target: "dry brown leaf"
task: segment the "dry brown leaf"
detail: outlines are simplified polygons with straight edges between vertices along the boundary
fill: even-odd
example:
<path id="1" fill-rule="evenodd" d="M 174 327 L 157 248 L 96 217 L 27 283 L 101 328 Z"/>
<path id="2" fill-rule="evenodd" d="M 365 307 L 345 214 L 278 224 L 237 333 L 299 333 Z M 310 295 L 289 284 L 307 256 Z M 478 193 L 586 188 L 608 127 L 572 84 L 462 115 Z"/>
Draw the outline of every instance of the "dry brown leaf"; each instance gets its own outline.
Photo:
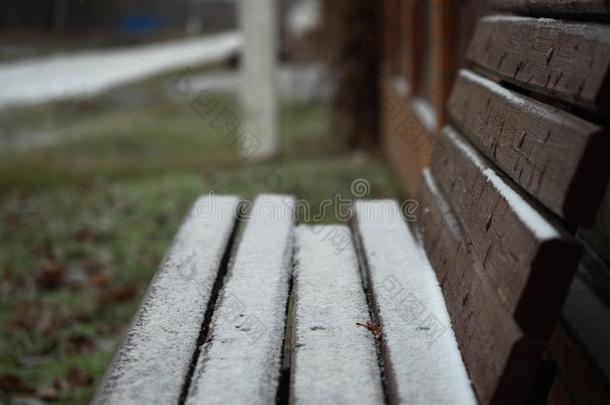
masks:
<path id="1" fill-rule="evenodd" d="M 81 387 L 90 385 L 93 381 L 93 377 L 87 372 L 80 368 L 74 367 L 70 369 L 66 374 L 65 378 L 69 385 L 73 387 Z"/>
<path id="2" fill-rule="evenodd" d="M 381 335 L 381 329 L 379 325 L 367 321 L 366 323 L 357 322 L 356 325 L 359 326 L 363 327 L 370 331 L 376 339 L 380 337 Z"/>
<path id="3" fill-rule="evenodd" d="M 133 286 L 113 286 L 103 291 L 100 297 L 100 301 L 103 303 L 115 303 L 128 301 L 133 298 L 136 294 L 137 289 Z"/>
<path id="4" fill-rule="evenodd" d="M 16 375 L 12 374 L 2 374 L 0 377 L 0 389 L 1 389 L 10 393 L 30 393 L 34 390 L 26 384 L 21 378 Z"/>
<path id="5" fill-rule="evenodd" d="M 43 263 L 40 269 L 37 273 L 35 277 L 36 284 L 43 289 L 54 289 L 60 286 L 64 280 L 65 274 L 65 267 L 56 261 L 52 260 L 48 260 Z"/>

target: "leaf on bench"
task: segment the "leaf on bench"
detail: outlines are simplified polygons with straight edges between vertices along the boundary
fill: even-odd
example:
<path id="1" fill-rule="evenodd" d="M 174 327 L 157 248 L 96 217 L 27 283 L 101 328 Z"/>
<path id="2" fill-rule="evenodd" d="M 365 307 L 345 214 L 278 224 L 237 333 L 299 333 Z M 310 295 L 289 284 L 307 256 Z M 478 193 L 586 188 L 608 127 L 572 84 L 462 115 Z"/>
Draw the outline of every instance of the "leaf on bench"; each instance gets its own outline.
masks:
<path id="1" fill-rule="evenodd" d="M 380 201 L 357 201 L 354 210 L 354 226 L 363 260 L 366 264 L 367 283 L 373 302 L 373 311 L 383 332 L 381 343 L 390 401 L 398 401 L 407 403 L 462 404 L 477 404 L 476 400 L 454 336 L 439 284 L 424 252 L 420 249 L 403 219 L 398 205 L 393 201 L 384 200 Z"/>
<path id="2" fill-rule="evenodd" d="M 291 403 L 304 404 L 339 403 L 351 404 L 355 403 L 384 404 L 381 376 L 373 335 L 365 329 L 359 328 L 356 324 L 369 325 L 369 312 L 363 288 L 357 257 L 352 243 L 350 229 L 344 226 L 302 226 L 297 229 L 296 243 L 297 247 L 293 290 L 295 299 L 294 303 L 293 340 L 292 394 Z M 327 236 L 338 233 L 344 234 L 349 243 L 338 250 Z"/>

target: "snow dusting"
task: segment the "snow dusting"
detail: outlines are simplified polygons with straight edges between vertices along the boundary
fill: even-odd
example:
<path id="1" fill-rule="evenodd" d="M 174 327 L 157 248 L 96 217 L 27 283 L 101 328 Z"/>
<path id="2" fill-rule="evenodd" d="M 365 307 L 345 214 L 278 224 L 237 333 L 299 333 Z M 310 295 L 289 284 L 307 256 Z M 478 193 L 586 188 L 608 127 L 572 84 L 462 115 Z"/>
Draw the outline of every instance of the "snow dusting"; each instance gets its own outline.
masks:
<path id="1" fill-rule="evenodd" d="M 292 404 L 384 404 L 384 399 L 374 337 L 367 329 L 356 324 L 370 322 L 369 312 L 360 274 L 357 256 L 351 243 L 339 252 L 335 249 L 330 241 L 324 239 L 324 235 L 341 232 L 349 234 L 349 228 L 338 226 L 298 227 L 296 235 L 297 249 L 293 291 L 295 296 L 293 334 L 292 389 Z M 329 228 L 341 228 L 334 232 Z"/>
<path id="2" fill-rule="evenodd" d="M 546 240 L 558 237 L 559 233 L 551 224 L 502 179 L 498 176 L 496 172 L 483 162 L 478 153 L 470 146 L 460 139 L 456 132 L 451 127 L 446 127 L 444 131 L 447 136 L 467 157 L 484 175 L 488 181 L 492 183 L 502 197 L 519 218 L 534 234 L 540 240 Z"/>
<path id="3" fill-rule="evenodd" d="M 202 348 L 186 404 L 242 404 L 274 404 L 278 386 L 289 284 L 294 233 L 294 201 L 292 197 L 263 194 L 256 199 L 223 288 L 212 322 L 211 335 Z"/>
<path id="4" fill-rule="evenodd" d="M 432 105 L 428 102 L 420 98 L 415 98 L 411 103 L 411 107 L 413 111 L 422 125 L 428 132 L 432 134 L 436 133 L 437 129 L 437 116 L 435 111 Z"/>
<path id="5" fill-rule="evenodd" d="M 467 80 L 483 87 L 489 91 L 502 97 L 503 101 L 516 106 L 522 107 L 530 113 L 535 114 L 546 120 L 553 122 L 557 122 L 562 125 L 570 127 L 575 129 L 582 130 L 583 125 L 593 127 L 592 124 L 555 107 L 542 103 L 513 91 L 507 89 L 492 81 L 465 69 L 459 70 L 459 75 L 463 77 Z"/>
<path id="6" fill-rule="evenodd" d="M 204 316 L 205 309 L 235 222 L 234 213 L 239 201 L 236 197 L 216 196 L 212 198 L 205 196 L 197 201 L 178 233 L 155 278 L 152 282 L 140 308 L 133 321 L 129 331 L 113 360 L 92 403 L 97 404 L 108 404 L 177 403 L 194 353 Z M 206 204 L 220 215 L 205 219 L 196 213 Z"/>
<path id="7" fill-rule="evenodd" d="M 357 201 L 355 207 L 355 228 L 358 233 L 362 252 L 368 264 L 369 280 L 383 334 L 382 342 L 385 355 L 385 368 L 391 401 L 413 404 L 477 404 L 451 325 L 439 284 L 425 255 L 402 220 L 390 221 L 379 220 L 369 213 L 376 212 L 375 206 L 388 201 Z M 392 201 L 395 212 L 400 216 L 399 206 Z"/>

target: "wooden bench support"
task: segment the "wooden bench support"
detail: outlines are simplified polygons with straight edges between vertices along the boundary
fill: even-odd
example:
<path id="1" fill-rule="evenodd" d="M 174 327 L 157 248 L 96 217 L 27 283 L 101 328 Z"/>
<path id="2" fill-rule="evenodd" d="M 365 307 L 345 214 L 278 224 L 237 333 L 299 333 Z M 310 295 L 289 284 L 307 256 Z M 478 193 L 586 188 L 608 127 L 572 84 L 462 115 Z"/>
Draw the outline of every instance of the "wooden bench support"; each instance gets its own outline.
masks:
<path id="1" fill-rule="evenodd" d="M 443 194 L 463 225 L 464 231 L 471 243 L 473 253 L 507 310 L 512 313 L 523 331 L 531 337 L 542 339 L 548 338 L 558 316 L 581 253 L 581 246 L 550 218 L 514 189 L 505 178 L 494 170 L 489 164 L 466 140 L 450 127 L 446 127 L 440 139 L 443 146 L 440 154 L 431 167 Z"/>
<path id="2" fill-rule="evenodd" d="M 610 115 L 610 77 L 607 73 L 610 68 L 610 27 L 598 24 L 564 22 L 547 18 L 541 19 L 510 16 L 488 16 L 480 19 L 467 55 L 468 59 L 514 85 L 549 96 L 594 112 Z"/>
<path id="3" fill-rule="evenodd" d="M 525 336 L 506 309 L 481 265 L 473 260 L 470 243 L 466 238 L 462 228 L 439 190 L 431 173 L 426 169 L 423 174 L 422 188 L 419 199 L 423 213 L 418 218 L 423 241 L 433 267 L 439 280 L 461 353 L 479 399 L 483 404 L 526 403 L 530 387 L 535 377 L 543 343 Z"/>
<path id="4" fill-rule="evenodd" d="M 494 4 L 497 9 L 505 11 L 544 16 L 557 15 L 575 17 L 583 17 L 607 19 L 607 14 L 610 13 L 610 3 L 606 0 L 564 0 L 560 1 L 556 0 L 495 0 Z"/>
<path id="5" fill-rule="evenodd" d="M 205 403 L 210 404 L 267 404 L 275 402 L 279 378 L 289 285 L 294 232 L 294 198 L 285 196 L 261 195 L 255 200 L 233 262 L 229 270 L 211 326 L 211 335 L 202 347 L 186 403 L 191 404 Z"/>
<path id="6" fill-rule="evenodd" d="M 459 73 L 447 107 L 452 123 L 482 152 L 517 183 L 556 214 L 575 225 L 591 225 L 594 220 L 607 183 L 610 164 L 607 154 L 610 149 L 610 133 L 605 129 L 552 106 L 540 102 L 503 87 L 469 70 L 463 70 Z"/>
<path id="7" fill-rule="evenodd" d="M 290 403 L 299 404 L 320 404 L 324 403 L 345 404 L 384 404 L 384 398 L 374 336 L 365 328 L 356 324 L 367 325 L 371 321 L 359 271 L 358 258 L 351 242 L 337 250 L 326 236 L 340 232 L 349 235 L 349 229 L 342 226 L 302 226 L 297 229 L 296 240 L 297 251 L 293 290 L 294 294 L 291 398 Z"/>
<path id="8" fill-rule="evenodd" d="M 197 201 L 178 233 L 157 274 L 151 283 L 141 306 L 133 321 L 128 333 L 118 350 L 93 400 L 93 404 L 177 403 L 190 369 L 204 317 L 205 308 L 209 304 L 213 286 L 221 265 L 221 261 L 229 246 L 229 241 L 236 222 L 238 199 L 234 197 L 206 196 Z"/>
<path id="9" fill-rule="evenodd" d="M 384 361 L 389 401 L 393 403 L 477 404 L 451 327 L 449 318 L 437 280 L 424 253 L 417 244 L 403 220 L 399 206 L 393 201 L 356 202 L 354 216 L 354 228 L 365 267 L 368 288 L 372 298 L 373 309 L 383 333 L 381 340 L 381 350 Z"/>

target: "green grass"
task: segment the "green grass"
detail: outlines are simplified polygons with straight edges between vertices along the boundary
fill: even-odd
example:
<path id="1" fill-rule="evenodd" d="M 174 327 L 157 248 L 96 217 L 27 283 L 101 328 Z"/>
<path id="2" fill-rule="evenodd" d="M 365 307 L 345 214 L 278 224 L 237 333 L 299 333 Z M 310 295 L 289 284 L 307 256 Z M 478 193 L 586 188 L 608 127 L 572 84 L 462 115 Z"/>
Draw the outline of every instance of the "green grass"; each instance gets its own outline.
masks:
<path id="1" fill-rule="evenodd" d="M 191 109 L 188 96 L 175 101 L 164 92 L 171 77 L 151 80 L 109 93 L 87 102 L 48 105 L 12 111 L 10 127 L 20 134 L 51 129 L 67 140 L 51 146 L 0 155 L 0 331 L 0 402 L 13 398 L 37 396 L 63 403 L 84 403 L 89 401 L 149 282 L 189 206 L 198 195 L 210 192 L 235 194 L 249 199 L 262 192 L 292 193 L 316 206 L 323 200 L 335 196 L 352 197 L 350 186 L 353 179 L 366 178 L 371 185 L 371 197 L 396 196 L 396 188 L 383 163 L 360 154 L 346 154 L 330 128 L 330 115 L 326 105 L 284 105 L 281 116 L 282 150 L 277 160 L 261 163 L 246 163 L 239 156 L 234 145 L 214 129 L 210 119 L 204 119 Z M 216 94 L 218 105 L 233 112 L 238 111 L 236 100 L 230 95 Z M 117 103 L 119 99 L 129 99 L 130 92 L 138 96 L 139 103 Z M 329 210 L 320 222 L 334 222 L 335 218 Z"/>

